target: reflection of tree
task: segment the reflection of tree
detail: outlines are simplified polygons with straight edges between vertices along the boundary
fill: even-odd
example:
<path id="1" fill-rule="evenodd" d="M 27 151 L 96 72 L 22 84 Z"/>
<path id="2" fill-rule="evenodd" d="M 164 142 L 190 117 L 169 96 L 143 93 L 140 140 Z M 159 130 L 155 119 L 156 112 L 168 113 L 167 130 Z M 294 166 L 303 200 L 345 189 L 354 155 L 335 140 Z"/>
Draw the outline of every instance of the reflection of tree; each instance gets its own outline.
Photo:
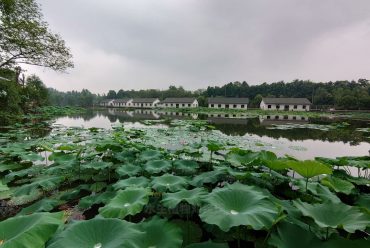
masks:
<path id="1" fill-rule="evenodd" d="M 337 128 L 326 131 L 314 129 L 302 128 L 298 128 L 286 130 L 276 129 L 268 129 L 267 126 L 261 126 L 259 121 L 256 117 L 256 119 L 250 119 L 247 126 L 248 133 L 255 134 L 261 137 L 266 136 L 271 137 L 276 139 L 281 138 L 285 138 L 289 140 L 305 140 L 309 139 L 313 140 L 330 141 L 328 142 L 341 141 L 348 144 L 348 142 L 352 145 L 356 145 L 361 142 L 366 141 L 366 137 L 363 132 L 356 132 L 355 129 L 359 127 L 365 127 L 367 126 L 366 122 L 356 121 L 350 122 L 350 127 L 344 128 Z M 330 122 L 320 119 L 316 120 L 309 121 L 313 124 L 334 124 L 335 120 Z M 338 120 L 337 123 L 341 123 Z"/>

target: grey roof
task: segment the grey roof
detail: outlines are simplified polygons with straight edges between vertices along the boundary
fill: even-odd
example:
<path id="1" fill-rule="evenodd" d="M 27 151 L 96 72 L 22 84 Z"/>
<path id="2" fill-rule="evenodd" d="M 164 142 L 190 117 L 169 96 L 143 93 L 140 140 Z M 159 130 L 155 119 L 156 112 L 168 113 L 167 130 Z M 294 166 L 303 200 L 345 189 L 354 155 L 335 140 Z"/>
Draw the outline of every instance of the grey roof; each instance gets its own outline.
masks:
<path id="1" fill-rule="evenodd" d="M 216 97 L 212 98 L 208 98 L 208 103 L 211 104 L 247 104 L 249 103 L 249 99 L 247 98 L 231 98 L 219 97 Z"/>
<path id="2" fill-rule="evenodd" d="M 156 100 L 158 100 L 158 98 L 135 98 L 137 99 L 133 99 L 132 103 L 152 103 Z"/>
<path id="3" fill-rule="evenodd" d="M 195 98 L 167 98 L 164 100 L 160 102 L 162 103 L 192 103 L 197 99 Z"/>
<path id="4" fill-rule="evenodd" d="M 126 103 L 131 100 L 133 99 L 130 98 L 124 98 L 120 99 L 116 99 L 115 98 L 114 103 Z"/>
<path id="5" fill-rule="evenodd" d="M 267 104 L 300 104 L 309 105 L 312 103 L 306 98 L 263 98 L 262 101 Z"/>

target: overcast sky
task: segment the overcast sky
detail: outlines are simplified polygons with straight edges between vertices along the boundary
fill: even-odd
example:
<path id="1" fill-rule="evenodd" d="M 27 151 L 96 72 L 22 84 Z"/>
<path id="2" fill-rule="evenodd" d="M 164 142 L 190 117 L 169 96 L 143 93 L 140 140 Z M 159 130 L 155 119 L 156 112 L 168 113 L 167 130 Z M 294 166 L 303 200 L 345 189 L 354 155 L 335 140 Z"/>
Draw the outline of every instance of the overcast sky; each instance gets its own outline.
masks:
<path id="1" fill-rule="evenodd" d="M 297 78 L 319 81 L 366 78 L 370 78 L 370 0 L 194 0 L 65 0 L 61 1 L 37 0 L 42 6 L 42 11 L 52 31 L 59 33 L 71 49 L 74 57 L 75 68 L 70 70 L 66 74 L 53 72 L 47 69 L 29 68 L 27 73 L 36 73 L 42 78 L 46 85 L 63 91 L 87 88 L 96 93 L 103 93 L 111 89 L 144 89 L 148 88 L 163 89 L 170 85 L 183 86 L 187 89 L 205 88 L 209 85 L 220 85 L 232 81 L 246 81 L 250 84 L 259 84 L 264 82 L 289 81 Z"/>

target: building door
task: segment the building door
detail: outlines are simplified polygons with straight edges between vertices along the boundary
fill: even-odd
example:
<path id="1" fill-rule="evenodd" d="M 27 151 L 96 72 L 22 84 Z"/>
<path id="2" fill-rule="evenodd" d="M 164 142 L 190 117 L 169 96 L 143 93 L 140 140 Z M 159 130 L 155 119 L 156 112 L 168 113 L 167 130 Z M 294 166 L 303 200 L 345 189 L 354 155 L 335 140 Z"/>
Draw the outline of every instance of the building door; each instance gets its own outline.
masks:
<path id="1" fill-rule="evenodd" d="M 285 111 L 289 111 L 289 105 L 285 105 L 284 108 Z"/>

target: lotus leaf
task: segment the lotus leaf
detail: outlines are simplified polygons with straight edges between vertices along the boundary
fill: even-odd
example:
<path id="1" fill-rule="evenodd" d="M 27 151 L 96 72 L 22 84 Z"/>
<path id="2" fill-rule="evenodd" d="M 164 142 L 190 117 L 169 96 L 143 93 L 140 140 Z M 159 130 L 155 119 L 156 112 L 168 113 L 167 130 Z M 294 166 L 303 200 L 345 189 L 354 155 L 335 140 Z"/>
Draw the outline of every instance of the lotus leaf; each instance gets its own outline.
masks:
<path id="1" fill-rule="evenodd" d="M 253 164 L 259 157 L 259 153 L 257 153 L 250 151 L 238 149 L 234 149 L 227 154 L 226 159 L 229 162 L 234 166 L 244 166 Z"/>
<path id="2" fill-rule="evenodd" d="M 160 173 L 161 172 L 165 172 L 171 169 L 172 166 L 170 162 L 166 160 L 151 160 L 153 161 L 149 161 L 144 165 L 144 169 L 148 172 L 154 174 Z"/>
<path id="3" fill-rule="evenodd" d="M 226 243 L 215 243 L 211 241 L 206 241 L 208 242 L 196 243 L 186 246 L 186 248 L 229 248 L 228 244 Z"/>
<path id="4" fill-rule="evenodd" d="M 321 180 L 321 184 L 322 184 L 328 187 L 336 192 L 340 192 L 348 195 L 349 193 L 350 195 L 355 187 L 352 183 L 342 179 L 336 177 L 330 176 L 331 177 L 326 177 L 322 179 Z"/>
<path id="5" fill-rule="evenodd" d="M 181 228 L 170 222 L 164 219 L 159 219 L 161 218 L 155 216 L 149 220 L 144 222 L 140 223 L 140 230 L 146 234 L 141 237 L 141 243 L 138 247 L 153 247 L 168 248 L 172 248 L 181 247 L 183 241 L 182 236 Z"/>
<path id="6" fill-rule="evenodd" d="M 226 168 L 220 168 L 222 169 L 218 169 L 211 171 L 202 173 L 202 174 L 195 176 L 191 182 L 191 185 L 198 187 L 201 187 L 203 184 L 210 183 L 214 184 L 218 182 L 225 177 L 228 173 Z"/>
<path id="7" fill-rule="evenodd" d="M 185 246 L 192 243 L 200 242 L 202 235 L 202 230 L 195 222 L 189 221 L 185 221 L 178 219 L 171 222 L 177 225 L 177 226 L 181 228 L 182 232 L 183 242 L 182 246 Z"/>
<path id="8" fill-rule="evenodd" d="M 86 164 L 82 164 L 81 167 L 86 169 L 103 170 L 112 166 L 113 164 L 114 163 L 99 161 L 93 161 L 95 162 L 91 162 Z"/>
<path id="9" fill-rule="evenodd" d="M 321 204 L 317 204 L 311 205 L 298 200 L 293 203 L 302 213 L 305 216 L 311 217 L 317 225 L 323 228 L 331 227 L 332 228 L 342 228 L 348 232 L 353 233 L 357 230 L 363 230 L 370 225 L 370 218 L 368 214 L 361 212 L 359 208 L 346 205 L 342 203 L 325 202 Z"/>
<path id="10" fill-rule="evenodd" d="M 148 203 L 150 191 L 148 189 L 140 188 L 126 188 L 128 189 L 118 191 L 117 195 L 105 206 L 99 209 L 99 213 L 104 217 L 109 218 L 124 218 L 129 215 L 134 215 L 141 212 L 144 206 Z"/>
<path id="11" fill-rule="evenodd" d="M 202 220 L 207 223 L 217 225 L 221 230 L 226 231 L 230 230 L 233 226 L 249 226 L 253 229 L 257 230 L 270 228 L 279 216 L 279 211 L 277 206 L 269 199 L 269 195 L 259 188 L 252 186 L 243 185 L 239 183 L 225 186 L 224 188 L 218 188 L 213 190 L 205 200 L 207 204 L 201 207 L 199 215 Z"/>
<path id="12" fill-rule="evenodd" d="M 178 172 L 185 174 L 192 174 L 196 172 L 196 171 L 199 167 L 198 163 L 196 161 L 188 160 L 178 160 L 173 163 L 174 167 L 174 169 Z"/>
<path id="13" fill-rule="evenodd" d="M 76 222 L 67 228 L 57 236 L 53 243 L 51 243 L 47 248 L 70 248 L 74 247 L 105 248 L 119 248 L 123 247 L 132 248 L 136 247 L 140 240 L 140 235 L 143 235 L 138 229 L 135 224 L 130 223 L 123 220 L 115 219 L 93 219 L 89 220 Z"/>
<path id="14" fill-rule="evenodd" d="M 176 176 L 169 174 L 165 174 L 161 176 L 153 178 L 151 184 L 152 188 L 160 192 L 167 192 L 165 191 L 175 192 L 185 188 L 188 184 L 187 179 L 183 178 L 185 177 Z"/>
<path id="15" fill-rule="evenodd" d="M 138 175 L 141 171 L 142 170 L 140 166 L 135 165 L 131 164 L 126 164 L 122 166 L 121 166 L 116 169 L 117 174 L 122 177 L 126 176 L 130 176 L 129 177 Z"/>
<path id="16" fill-rule="evenodd" d="M 18 214 L 19 215 L 29 215 L 33 213 L 40 212 L 48 212 L 52 210 L 56 207 L 64 203 L 64 201 L 60 201 L 60 200 L 44 198 L 44 199 L 41 200 L 27 207 L 22 209 Z"/>
<path id="17" fill-rule="evenodd" d="M 1 191 L 5 191 L 9 190 L 9 189 L 6 184 L 3 184 L 1 180 L 0 183 L 0 193 Z"/>
<path id="18" fill-rule="evenodd" d="M 168 208 L 175 208 L 181 201 L 185 201 L 191 205 L 197 206 L 201 206 L 200 205 L 203 199 L 208 193 L 204 188 L 197 188 L 190 190 L 186 190 L 184 189 L 174 193 L 167 193 L 163 194 L 162 199 L 162 205 Z"/>
<path id="19" fill-rule="evenodd" d="M 0 222 L 0 241 L 2 248 L 14 248 L 12 247 L 20 248 L 43 247 L 45 244 L 51 237 L 62 223 L 63 213 L 59 212 L 57 213 L 36 213 L 31 215 L 23 216 L 16 216 Z"/>
<path id="20" fill-rule="evenodd" d="M 313 183 L 308 183 L 307 188 L 308 191 L 317 196 L 323 201 L 330 201 L 336 203 L 340 203 L 341 201 L 338 197 L 325 186 L 321 185 L 320 183 L 312 182 Z M 302 180 L 297 180 L 293 183 L 296 185 L 303 191 L 303 190 L 305 187 L 305 182 Z"/>
<path id="21" fill-rule="evenodd" d="M 122 189 L 124 189 L 128 187 L 140 187 L 144 188 L 148 186 L 149 182 L 149 180 L 145 177 L 132 177 L 130 178 L 121 180 L 115 183 L 113 186 L 115 190 Z"/>
<path id="22" fill-rule="evenodd" d="M 81 209 L 87 209 L 91 207 L 92 205 L 97 204 L 106 203 L 112 199 L 115 195 L 115 192 L 107 191 L 102 193 L 86 196 L 80 199 L 78 206 Z"/>
<path id="23" fill-rule="evenodd" d="M 143 151 L 139 156 L 140 159 L 146 161 L 156 160 L 161 158 L 162 156 L 162 155 L 159 151 L 155 150 L 145 150 L 147 151 Z"/>
<path id="24" fill-rule="evenodd" d="M 332 169 L 325 165 L 317 161 L 311 160 L 307 160 L 303 161 L 289 161 L 288 164 L 289 168 L 293 169 L 295 171 L 303 177 L 308 178 L 312 178 L 312 177 L 324 174 L 332 174 Z"/>

